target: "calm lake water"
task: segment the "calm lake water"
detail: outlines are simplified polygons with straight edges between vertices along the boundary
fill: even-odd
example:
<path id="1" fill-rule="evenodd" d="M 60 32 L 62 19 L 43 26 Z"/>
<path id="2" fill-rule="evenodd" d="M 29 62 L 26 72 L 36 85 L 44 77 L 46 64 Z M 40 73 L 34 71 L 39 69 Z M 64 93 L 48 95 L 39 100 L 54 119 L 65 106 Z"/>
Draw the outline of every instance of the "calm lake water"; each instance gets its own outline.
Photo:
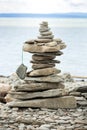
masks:
<path id="1" fill-rule="evenodd" d="M 55 36 L 55 38 L 60 38 L 66 43 L 67 47 L 67 48 L 63 50 L 64 54 L 62 56 L 55 58 L 61 61 L 62 62 L 58 65 L 56 67 L 62 70 L 62 73 L 64 73 L 68 72 L 72 74 L 73 75 L 87 76 L 87 19 L 44 19 L 33 19 L 25 18 L 27 19 L 17 18 L 0 18 L 0 75 L 4 75 L 6 76 L 10 75 L 16 71 L 17 67 L 21 64 L 22 54 L 22 47 L 25 40 L 36 38 L 39 34 L 38 30 L 39 26 L 39 22 L 40 23 L 44 20 L 45 20 L 49 22 L 49 26 L 51 29 L 51 30 Z M 31 64 L 29 63 L 31 59 L 31 54 L 24 52 L 24 64 L 28 67 L 29 71 L 31 68 Z"/>

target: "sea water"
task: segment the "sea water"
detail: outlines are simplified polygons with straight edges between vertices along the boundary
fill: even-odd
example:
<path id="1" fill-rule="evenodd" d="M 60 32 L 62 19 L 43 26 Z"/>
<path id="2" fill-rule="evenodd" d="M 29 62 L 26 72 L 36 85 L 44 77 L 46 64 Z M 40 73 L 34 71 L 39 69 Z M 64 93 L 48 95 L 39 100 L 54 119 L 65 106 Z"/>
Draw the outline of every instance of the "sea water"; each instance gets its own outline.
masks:
<path id="1" fill-rule="evenodd" d="M 66 49 L 62 50 L 64 54 L 63 55 L 58 57 L 58 56 L 55 58 L 61 61 L 61 63 L 56 65 L 56 66 L 59 70 L 60 68 L 62 73 L 66 73 L 68 72 L 72 74 L 72 75 L 87 76 L 87 19 L 50 19 L 40 18 L 42 19 L 36 18 L 31 19 L 29 18 L 0 18 L 0 75 L 4 75 L 6 76 L 10 75 L 15 72 L 17 68 L 22 62 L 22 47 L 25 41 L 31 39 L 36 39 L 39 34 L 38 28 L 39 30 L 39 24 L 43 21 L 48 21 L 50 26 L 51 30 L 56 38 L 61 38 L 63 42 L 65 42 L 67 46 Z M 32 54 L 25 52 L 23 54 L 23 63 L 27 66 L 29 71 L 31 70 L 31 66 L 32 64 L 30 62 Z"/>

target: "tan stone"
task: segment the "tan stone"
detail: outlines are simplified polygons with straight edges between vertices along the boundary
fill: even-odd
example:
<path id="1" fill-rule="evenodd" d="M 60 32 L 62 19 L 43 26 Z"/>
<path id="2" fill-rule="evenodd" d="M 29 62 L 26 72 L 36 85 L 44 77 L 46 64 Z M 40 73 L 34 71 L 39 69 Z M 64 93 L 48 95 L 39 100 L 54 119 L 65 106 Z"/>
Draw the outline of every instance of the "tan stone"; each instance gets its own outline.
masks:
<path id="1" fill-rule="evenodd" d="M 32 66 L 33 69 L 39 69 L 46 68 L 55 67 L 55 64 L 54 63 L 50 64 L 38 64 L 34 63 Z"/>
<path id="2" fill-rule="evenodd" d="M 4 83 L 0 83 L 0 96 L 3 97 L 10 91 L 11 87 L 9 84 Z"/>
<path id="3" fill-rule="evenodd" d="M 7 94 L 5 98 L 6 102 L 10 102 L 16 100 L 9 94 Z"/>
<path id="4" fill-rule="evenodd" d="M 23 51 L 34 53 L 35 52 L 44 52 L 42 53 L 47 52 L 56 52 L 60 50 L 65 48 L 67 46 L 64 44 L 58 44 L 57 46 L 53 47 L 43 46 L 39 46 L 36 44 L 24 44 L 23 49 Z"/>
<path id="5" fill-rule="evenodd" d="M 39 61 L 44 60 L 51 60 L 55 58 L 55 56 L 42 56 L 34 54 L 33 56 L 32 54 L 32 59 L 35 60 Z"/>
<path id="6" fill-rule="evenodd" d="M 41 82 L 41 83 L 45 82 L 48 83 L 46 82 L 51 83 L 58 83 L 63 81 L 64 80 L 60 77 L 62 76 L 56 75 L 49 75 L 51 76 L 39 77 L 25 77 L 25 81 L 32 81 Z"/>
<path id="7" fill-rule="evenodd" d="M 21 100 L 33 99 L 38 98 L 42 98 L 53 97 L 57 97 L 67 95 L 67 92 L 63 89 L 50 89 L 52 90 L 48 90 L 40 92 L 31 92 L 33 93 L 29 92 L 31 93 L 27 92 L 20 92 L 12 91 L 8 93 L 12 96 L 11 97 Z"/>
<path id="8" fill-rule="evenodd" d="M 28 72 L 30 73 L 26 75 L 30 76 L 45 76 L 55 74 L 57 74 L 61 72 L 62 71 L 55 68 L 42 68 L 44 69 L 40 69 L 34 70 L 30 72 Z"/>
<path id="9" fill-rule="evenodd" d="M 33 92 L 45 90 L 54 89 L 64 89 L 64 84 L 60 82 L 58 83 L 44 83 L 32 82 L 28 82 L 30 83 L 20 84 L 14 84 L 14 87 L 15 91 L 21 91 L 30 92 L 28 91 Z"/>
<path id="10" fill-rule="evenodd" d="M 44 44 L 49 47 L 52 47 L 57 46 L 57 42 L 55 41 L 51 42 Z"/>
<path id="11" fill-rule="evenodd" d="M 54 98 L 40 99 L 34 99 L 36 100 L 32 99 L 34 100 L 22 101 L 14 101 L 7 104 L 8 106 L 13 107 L 25 107 L 40 108 L 48 108 L 52 109 L 65 108 L 76 108 L 77 107 L 75 98 L 72 96 L 63 96 L 65 97 Z"/>
<path id="12" fill-rule="evenodd" d="M 35 42 L 38 43 L 45 43 L 53 41 L 52 39 L 35 39 Z"/>

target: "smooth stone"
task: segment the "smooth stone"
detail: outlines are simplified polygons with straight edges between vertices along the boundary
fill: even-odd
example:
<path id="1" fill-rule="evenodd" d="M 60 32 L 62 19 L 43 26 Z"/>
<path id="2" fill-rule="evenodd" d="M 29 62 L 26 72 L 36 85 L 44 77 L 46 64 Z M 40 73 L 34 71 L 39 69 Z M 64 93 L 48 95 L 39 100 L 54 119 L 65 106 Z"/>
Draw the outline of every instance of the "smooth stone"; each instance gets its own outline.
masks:
<path id="1" fill-rule="evenodd" d="M 44 36 L 52 35 L 52 32 L 50 31 L 46 31 L 48 32 L 42 32 L 40 33 L 43 37 Z"/>
<path id="2" fill-rule="evenodd" d="M 35 42 L 38 43 L 47 43 L 53 41 L 52 39 L 35 39 Z"/>
<path id="3" fill-rule="evenodd" d="M 82 93 L 81 95 L 85 97 L 87 100 L 87 93 Z"/>
<path id="4" fill-rule="evenodd" d="M 53 41 L 53 42 L 46 43 L 45 45 L 49 47 L 52 47 L 57 46 L 57 42 Z"/>
<path id="5" fill-rule="evenodd" d="M 44 56 L 59 56 L 63 54 L 63 52 L 59 51 L 57 52 L 52 52 L 40 53 L 35 53 L 33 54 Z"/>
<path id="6" fill-rule="evenodd" d="M 9 84 L 5 83 L 0 83 L 0 100 L 4 97 L 5 97 L 7 93 L 11 90 L 11 86 Z"/>
<path id="7" fill-rule="evenodd" d="M 28 73 L 27 76 L 34 76 L 32 77 L 37 76 L 45 76 L 55 74 L 57 74 L 61 72 L 62 71 L 55 68 L 42 68 L 44 69 L 40 69 L 34 70 Z"/>
<path id="8" fill-rule="evenodd" d="M 32 59 L 35 60 L 39 61 L 46 60 L 51 60 L 55 58 L 55 56 L 42 56 L 34 54 L 33 56 L 32 54 Z"/>
<path id="9" fill-rule="evenodd" d="M 15 98 L 21 100 L 34 99 L 41 98 L 54 97 L 58 97 L 67 95 L 67 92 L 63 89 L 50 89 L 52 90 L 48 90 L 40 92 L 31 92 L 33 93 L 29 92 L 31 93 L 27 92 L 18 92 L 12 91 L 8 93 L 13 97 L 11 98 Z"/>
<path id="10" fill-rule="evenodd" d="M 35 42 L 35 40 L 34 39 L 30 39 L 32 40 L 25 41 L 25 43 L 30 44 L 34 44 Z"/>
<path id="11" fill-rule="evenodd" d="M 72 92 L 68 95 L 79 96 L 81 96 L 81 93 L 79 92 Z"/>
<path id="12" fill-rule="evenodd" d="M 80 87 L 79 87 L 75 90 L 79 92 L 86 93 L 87 91 L 87 86 L 82 86 Z"/>
<path id="13" fill-rule="evenodd" d="M 53 39 L 54 37 L 54 35 L 50 35 L 46 36 L 38 36 L 39 39 Z"/>
<path id="14" fill-rule="evenodd" d="M 40 24 L 47 25 L 48 25 L 48 22 L 46 21 L 42 21 L 42 23 Z"/>
<path id="15" fill-rule="evenodd" d="M 45 28 L 41 28 L 40 27 L 39 32 L 45 32 L 50 30 L 50 28 L 49 28 L 43 27 Z"/>
<path id="16" fill-rule="evenodd" d="M 62 42 L 63 41 L 59 38 L 57 38 L 53 40 L 56 41 L 58 43 Z"/>
<path id="17" fill-rule="evenodd" d="M 63 81 L 64 80 L 60 77 L 62 76 L 56 75 L 49 75 L 51 76 L 39 77 L 25 77 L 24 81 L 25 80 L 26 81 L 30 81 L 43 82 L 41 83 L 45 82 L 48 83 L 46 82 L 53 83 L 58 83 Z"/>
<path id="18" fill-rule="evenodd" d="M 36 44 L 24 44 L 23 47 L 23 51 L 34 53 L 35 52 L 44 52 L 42 53 L 47 52 L 56 52 L 67 47 L 66 46 L 65 44 L 58 44 L 57 46 L 53 47 L 43 46 L 39 46 Z"/>
<path id="19" fill-rule="evenodd" d="M 19 99 L 17 102 L 17 100 L 6 104 L 9 106 L 12 107 L 25 107 L 40 108 L 48 108 L 52 109 L 65 108 L 76 108 L 77 106 L 75 98 L 72 96 L 65 96 L 63 97 L 54 98 L 40 99 L 34 99 L 36 100 L 32 99 L 34 100 L 23 101 L 19 101 Z"/>
<path id="20" fill-rule="evenodd" d="M 55 64 L 54 63 L 50 64 L 35 64 L 35 62 L 32 66 L 32 69 L 41 69 L 46 68 L 55 67 Z"/>
<path id="21" fill-rule="evenodd" d="M 76 103 L 80 106 L 86 106 L 87 108 L 87 100 L 83 101 L 79 101 Z"/>
<path id="22" fill-rule="evenodd" d="M 19 85 L 21 84 L 14 84 L 14 87 L 15 91 L 21 91 L 30 92 L 28 91 L 33 92 L 40 91 L 52 89 L 64 89 L 64 87 L 65 87 L 63 83 L 59 82 L 60 83 L 44 83 L 32 82 L 28 82 L 30 83 L 23 84 Z"/>
<path id="23" fill-rule="evenodd" d="M 30 62 L 30 63 L 43 64 L 49 64 L 56 63 L 60 63 L 60 61 L 56 60 L 45 60 L 41 61 L 33 60 L 31 61 Z"/>

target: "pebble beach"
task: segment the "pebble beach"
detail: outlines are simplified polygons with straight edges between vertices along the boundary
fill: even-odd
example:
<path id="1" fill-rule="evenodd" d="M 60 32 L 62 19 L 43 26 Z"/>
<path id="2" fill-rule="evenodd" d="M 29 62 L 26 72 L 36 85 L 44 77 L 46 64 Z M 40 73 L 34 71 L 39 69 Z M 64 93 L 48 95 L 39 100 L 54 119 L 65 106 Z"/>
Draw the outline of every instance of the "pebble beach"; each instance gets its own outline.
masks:
<path id="1" fill-rule="evenodd" d="M 76 108 L 72 109 L 59 109 L 61 108 L 56 109 L 38 108 L 23 108 L 15 107 L 13 108 L 8 106 L 7 103 L 4 103 L 0 102 L 0 130 L 87 130 L 87 89 L 86 90 L 84 94 L 84 92 L 78 92 L 77 93 L 76 88 L 80 88 L 82 86 L 86 86 L 86 88 L 87 88 L 87 81 L 85 80 L 76 80 L 71 78 L 70 74 L 65 74 L 63 75 L 62 76 L 64 81 L 65 87 L 69 92 L 70 95 L 74 95 L 77 100 L 79 103 Z M 22 82 L 24 82 L 23 81 L 19 79 L 17 75 L 15 73 L 8 77 L 5 77 L 1 76 L 0 79 L 0 88 L 2 84 L 3 85 L 5 86 L 7 85 L 13 87 L 14 83 L 19 81 Z"/>

